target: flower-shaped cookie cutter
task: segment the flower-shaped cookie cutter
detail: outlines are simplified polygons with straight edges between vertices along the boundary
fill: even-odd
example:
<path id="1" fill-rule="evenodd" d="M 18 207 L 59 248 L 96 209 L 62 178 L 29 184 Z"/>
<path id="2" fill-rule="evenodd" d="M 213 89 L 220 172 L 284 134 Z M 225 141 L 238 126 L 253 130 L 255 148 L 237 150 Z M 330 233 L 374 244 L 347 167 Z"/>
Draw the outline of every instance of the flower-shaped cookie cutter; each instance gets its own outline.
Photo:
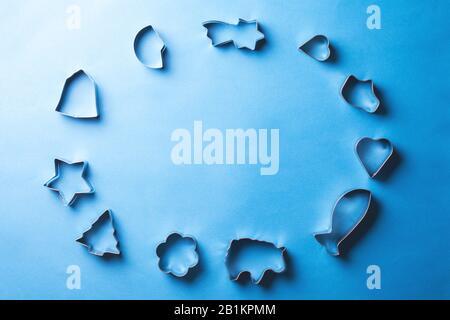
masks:
<path id="1" fill-rule="evenodd" d="M 194 237 L 177 232 L 172 232 L 166 237 L 165 241 L 159 243 L 156 249 L 156 254 L 159 259 L 158 264 L 158 268 L 163 272 L 179 278 L 186 276 L 189 272 L 189 271 L 197 266 L 199 262 L 199 257 L 197 249 L 197 242 Z M 176 256 L 175 259 L 165 256 L 169 251 L 175 247 L 179 249 L 180 246 L 186 246 L 181 250 L 184 250 L 184 257 Z M 180 261 L 181 257 L 185 259 L 185 261 Z"/>

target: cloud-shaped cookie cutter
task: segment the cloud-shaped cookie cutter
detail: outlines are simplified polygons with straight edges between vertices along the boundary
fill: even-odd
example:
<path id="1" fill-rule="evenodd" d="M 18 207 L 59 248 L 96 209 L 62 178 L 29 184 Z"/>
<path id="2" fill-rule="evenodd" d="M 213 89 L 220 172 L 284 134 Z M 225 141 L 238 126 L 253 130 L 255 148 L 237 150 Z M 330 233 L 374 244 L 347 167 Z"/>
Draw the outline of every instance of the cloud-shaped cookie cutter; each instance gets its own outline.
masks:
<path id="1" fill-rule="evenodd" d="M 247 20 L 239 18 L 237 23 L 233 24 L 217 20 L 211 20 L 203 22 L 202 24 L 207 30 L 206 36 L 211 40 L 211 45 L 215 47 L 222 46 L 233 43 L 236 48 L 240 49 L 245 48 L 254 51 L 257 47 L 258 43 L 265 38 L 264 34 L 260 30 L 257 20 Z M 254 25 L 253 39 L 251 39 L 252 44 L 241 43 L 238 39 L 236 39 L 232 33 L 227 32 L 225 37 L 223 39 L 216 41 L 216 36 L 212 34 L 212 30 L 214 26 L 218 26 L 222 28 L 232 28 L 236 30 L 246 25 Z"/>
<path id="2" fill-rule="evenodd" d="M 96 83 L 92 77 L 88 73 L 81 69 L 80 69 L 66 79 L 64 84 L 58 104 L 55 111 L 65 116 L 81 119 L 93 118 L 97 118 L 99 116 L 98 112 L 97 101 L 97 88 Z M 75 81 L 79 81 L 84 79 L 88 80 L 92 96 L 92 103 L 89 109 L 90 111 L 86 113 L 80 113 L 64 111 L 63 109 L 66 102 L 67 102 L 66 97 L 67 99 L 68 92 Z"/>
<path id="3" fill-rule="evenodd" d="M 135 37 L 133 46 L 135 55 L 138 60 L 142 64 L 146 67 L 153 69 L 162 69 L 164 66 L 163 56 L 166 49 L 166 45 L 156 30 L 152 25 L 148 25 L 142 29 L 137 33 Z M 144 53 L 139 50 L 139 48 L 143 41 L 152 41 L 154 46 L 155 46 L 154 50 L 158 53 L 158 58 L 154 61 L 147 61 L 144 56 Z M 147 39 L 143 39 L 149 35 L 153 36 L 151 40 Z"/>
<path id="4" fill-rule="evenodd" d="M 156 248 L 156 254 L 159 259 L 158 263 L 158 267 L 163 273 L 170 274 L 176 277 L 183 277 L 187 275 L 189 271 L 197 266 L 199 262 L 199 257 L 197 249 L 197 242 L 195 238 L 178 232 L 173 232 L 167 236 L 166 240 L 158 244 Z M 176 255 L 174 259 L 165 255 L 170 254 L 170 250 L 178 246 L 184 246 L 183 256 Z M 184 261 L 180 261 L 184 259 Z"/>
<path id="5" fill-rule="evenodd" d="M 353 75 L 349 75 L 346 79 L 343 84 L 340 92 L 341 96 L 348 104 L 352 106 L 363 110 L 369 113 L 373 113 L 376 112 L 380 104 L 380 101 L 376 95 L 373 81 L 369 79 L 367 80 L 361 80 L 357 78 Z"/>
<path id="6" fill-rule="evenodd" d="M 326 36 L 322 35 L 316 35 L 304 43 L 298 47 L 298 50 L 303 52 L 314 59 L 321 62 L 325 61 L 329 58 L 331 54 L 330 45 L 330 41 Z"/>
<path id="7" fill-rule="evenodd" d="M 70 206 L 77 200 L 78 196 L 86 194 L 91 194 L 95 192 L 95 190 L 86 177 L 87 170 L 88 166 L 88 161 L 77 161 L 73 162 L 59 158 L 54 158 L 55 175 L 45 183 L 44 186 L 55 192 L 57 192 L 60 198 L 63 202 L 65 206 Z M 84 191 L 75 192 L 70 199 L 66 199 L 64 193 L 58 188 L 52 187 L 53 183 L 59 179 L 61 172 L 60 167 L 62 163 L 69 165 L 82 165 L 81 173 L 81 177 L 84 181 L 88 187 L 88 190 Z"/>
<path id="8" fill-rule="evenodd" d="M 375 177 L 385 165 L 392 155 L 394 151 L 393 145 L 388 139 L 382 138 L 378 139 L 374 139 L 367 137 L 363 137 L 356 142 L 355 148 L 355 152 L 361 164 L 367 173 L 371 178 Z"/>
<path id="9" fill-rule="evenodd" d="M 361 189 L 353 189 L 340 196 L 334 205 L 331 216 L 331 225 L 326 231 L 313 234 L 315 238 L 321 245 L 325 247 L 328 253 L 334 256 L 340 255 L 339 246 L 353 231 L 362 221 L 365 217 L 369 209 L 371 203 L 372 195 L 369 190 Z M 359 204 L 359 207 L 355 208 L 355 204 Z M 357 214 L 350 215 L 355 212 Z"/>
<path id="10" fill-rule="evenodd" d="M 98 256 L 103 256 L 106 254 L 120 255 L 120 251 L 118 247 L 118 241 L 116 237 L 115 231 L 112 214 L 111 210 L 107 209 L 95 220 L 87 230 L 83 232 L 81 236 L 78 239 L 74 240 L 87 248 L 89 253 Z M 89 234 L 93 232 L 95 233 L 98 227 L 105 222 L 110 223 L 109 230 L 108 234 L 113 245 L 109 245 L 103 250 L 99 250 L 94 247 L 91 243 L 88 243 L 88 239 Z"/>
<path id="11" fill-rule="evenodd" d="M 229 244 L 225 257 L 225 264 L 227 268 L 230 280 L 234 281 L 238 281 L 244 274 L 248 274 L 254 284 L 260 284 L 265 277 L 268 272 L 270 271 L 274 273 L 283 273 L 286 269 L 286 263 L 285 256 L 286 248 L 277 246 L 271 242 L 260 240 L 252 238 L 241 238 L 237 239 L 233 239 Z M 266 266 L 259 270 L 258 274 L 254 274 L 251 270 L 247 270 L 247 268 L 237 268 L 237 271 L 233 266 L 233 260 L 236 259 L 233 255 L 237 255 L 242 248 L 246 243 L 250 243 L 253 245 L 260 245 L 268 247 L 267 251 L 268 250 L 277 250 L 279 254 L 277 261 L 274 263 L 265 261 Z M 276 264 L 282 262 L 278 265 Z"/>

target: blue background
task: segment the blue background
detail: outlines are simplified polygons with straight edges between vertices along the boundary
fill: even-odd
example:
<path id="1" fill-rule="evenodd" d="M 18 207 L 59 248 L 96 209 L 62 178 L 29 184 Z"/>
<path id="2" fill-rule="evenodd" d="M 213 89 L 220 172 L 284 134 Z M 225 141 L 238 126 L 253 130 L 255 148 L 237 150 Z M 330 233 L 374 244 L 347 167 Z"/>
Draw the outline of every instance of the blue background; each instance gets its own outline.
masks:
<path id="1" fill-rule="evenodd" d="M 450 190 L 450 90 L 448 1 L 376 1 L 382 12 L 382 30 L 368 30 L 366 8 L 374 1 L 75 1 L 81 8 L 81 30 L 66 29 L 67 7 L 73 1 L 1 1 L 0 10 L 1 39 L 0 44 L 0 146 L 2 153 L 0 165 L 0 298 L 166 298 L 195 299 L 208 298 L 296 298 L 450 298 L 449 198 Z M 205 128 L 280 128 L 280 170 L 276 176 L 259 176 L 259 166 L 174 166 L 170 159 L 170 133 L 177 128 L 192 128 L 194 120 L 202 120 Z M 276 276 L 267 286 L 241 285 L 230 281 L 223 261 L 228 242 L 234 237 L 256 237 L 286 246 L 289 254 L 289 273 Z M 346 190 L 358 187 L 371 189 L 376 201 L 377 212 L 343 258 L 330 257 L 311 234 L 326 228 L 334 201 Z M 81 67 L 94 77 L 99 88 L 101 118 L 97 121 L 73 120 L 54 112 L 65 78 Z M 176 279 L 159 271 L 154 247 L 174 230 L 193 235 L 199 241 L 201 269 L 190 281 Z M 81 198 L 72 209 L 63 206 L 59 198 L 42 185 L 54 174 L 53 157 L 90 162 L 90 180 L 96 189 L 95 196 Z M 258 19 L 268 42 L 257 52 L 212 47 L 201 22 L 214 19 L 232 22 L 239 18 Z M 74 241 L 105 208 L 112 208 L 123 255 L 120 259 L 103 259 L 92 255 Z M 384 180 L 370 180 L 355 156 L 354 144 L 361 136 L 386 137 L 392 141 L 399 155 L 394 169 Z M 339 88 L 348 74 L 373 79 L 383 104 L 381 113 L 369 114 L 349 106 L 339 96 Z M 153 24 L 168 47 L 164 71 L 148 70 L 139 63 L 133 52 L 134 35 L 144 26 Z M 337 53 L 334 63 L 320 63 L 297 51 L 298 45 L 320 32 L 328 36 Z M 382 290 L 366 289 L 366 267 L 372 263 L 382 267 Z M 81 266 L 82 290 L 66 289 L 66 267 L 72 264 Z"/>

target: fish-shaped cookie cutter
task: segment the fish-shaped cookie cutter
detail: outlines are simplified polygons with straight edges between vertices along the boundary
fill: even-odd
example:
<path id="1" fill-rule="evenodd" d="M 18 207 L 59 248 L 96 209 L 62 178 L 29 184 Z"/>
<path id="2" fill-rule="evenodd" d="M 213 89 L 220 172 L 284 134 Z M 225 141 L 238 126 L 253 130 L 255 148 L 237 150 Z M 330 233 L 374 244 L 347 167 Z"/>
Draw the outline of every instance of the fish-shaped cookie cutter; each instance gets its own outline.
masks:
<path id="1" fill-rule="evenodd" d="M 86 174 L 88 166 L 88 161 L 75 161 L 73 162 L 59 158 L 55 158 L 54 161 L 55 171 L 55 175 L 44 184 L 44 186 L 57 193 L 60 198 L 63 202 L 65 206 L 69 206 L 73 205 L 77 198 L 81 195 L 87 194 L 91 194 L 95 192 L 95 189 L 87 179 Z M 60 166 L 63 162 L 68 165 L 82 165 L 81 173 L 81 177 L 84 181 L 88 187 L 88 190 L 74 193 L 71 199 L 66 199 L 63 192 L 58 188 L 52 187 L 53 182 L 60 178 Z"/>
<path id="2" fill-rule="evenodd" d="M 333 208 L 331 216 L 331 225 L 329 229 L 323 232 L 313 234 L 316 240 L 325 247 L 328 253 L 334 256 L 340 256 L 339 246 L 353 231 L 364 219 L 369 209 L 372 198 L 372 194 L 369 190 L 363 189 L 354 189 L 349 191 L 348 191 L 339 197 Z M 357 196 L 362 196 L 365 203 L 361 208 L 357 208 L 359 212 L 354 216 L 349 216 L 347 211 L 355 208 L 351 205 L 352 199 Z"/>
<path id="3" fill-rule="evenodd" d="M 120 255 L 120 251 L 118 247 L 119 242 L 116 237 L 112 213 L 110 209 L 107 209 L 93 222 L 89 228 L 84 231 L 80 237 L 74 240 L 87 248 L 89 253 L 98 256 L 103 256 L 106 254 Z M 112 227 L 111 236 L 114 238 L 115 242 L 114 246 L 112 246 L 106 249 L 101 251 L 96 249 L 90 244 L 86 242 L 85 237 L 86 233 L 93 229 L 96 224 L 104 219 L 108 219 L 111 223 L 111 229 Z"/>
<path id="4" fill-rule="evenodd" d="M 282 273 L 286 270 L 286 263 L 285 259 L 286 249 L 284 246 L 280 247 L 276 246 L 274 243 L 267 241 L 257 239 L 248 237 L 243 237 L 245 238 L 240 238 L 231 240 L 228 246 L 225 257 L 225 264 L 227 268 L 230 280 L 233 281 L 237 281 L 245 274 L 249 274 L 251 279 L 254 284 L 260 284 L 266 276 L 269 271 L 277 274 Z M 258 278 L 254 278 L 250 270 L 244 270 L 240 271 L 235 275 L 230 268 L 230 263 L 229 259 L 234 245 L 242 241 L 246 241 L 257 242 L 267 244 L 272 246 L 280 252 L 283 263 L 283 266 L 278 269 L 275 269 L 271 267 L 264 268 Z"/>

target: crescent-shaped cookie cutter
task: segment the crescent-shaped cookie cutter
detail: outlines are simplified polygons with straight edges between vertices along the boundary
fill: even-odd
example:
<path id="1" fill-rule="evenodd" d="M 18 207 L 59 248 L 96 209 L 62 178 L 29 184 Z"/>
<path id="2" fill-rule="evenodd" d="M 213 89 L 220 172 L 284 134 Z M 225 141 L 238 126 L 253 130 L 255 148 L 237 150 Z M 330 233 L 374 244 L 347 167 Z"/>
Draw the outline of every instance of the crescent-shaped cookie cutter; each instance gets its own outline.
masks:
<path id="1" fill-rule="evenodd" d="M 157 245 L 156 250 L 156 254 L 159 260 L 158 263 L 158 267 L 163 273 L 170 274 L 176 277 L 181 278 L 187 275 L 191 269 L 195 268 L 198 265 L 199 261 L 198 246 L 197 241 L 194 236 L 187 235 L 176 231 L 170 233 L 166 238 Z M 186 271 L 182 273 L 178 273 L 174 272 L 172 268 L 164 268 L 161 264 L 161 259 L 163 252 L 160 250 L 164 250 L 169 244 L 169 243 L 174 236 L 181 239 L 188 239 L 192 241 L 193 245 L 193 251 L 195 255 L 194 262 L 186 267 Z"/>
<path id="2" fill-rule="evenodd" d="M 275 270 L 271 268 L 265 268 L 261 273 L 260 277 L 253 282 L 255 284 L 260 284 L 266 275 L 269 271 L 278 274 L 285 272 L 286 268 L 286 247 L 282 246 L 283 247 L 277 247 L 273 242 L 258 239 L 249 237 L 242 238 L 236 239 L 231 240 L 227 248 L 225 258 L 225 264 L 229 273 L 229 277 L 231 281 L 238 281 L 242 275 L 247 274 L 251 275 L 250 271 L 244 270 L 239 272 L 234 278 L 230 272 L 228 260 L 233 243 L 236 243 L 240 241 L 247 241 L 245 240 L 261 242 L 272 245 L 275 248 L 279 250 L 284 263 L 283 267 L 279 270 Z"/>
<path id="3" fill-rule="evenodd" d="M 164 53 L 166 49 L 166 45 L 157 31 L 152 25 L 148 25 L 140 30 L 136 35 L 134 40 L 133 47 L 135 55 L 139 62 L 143 65 L 148 68 L 155 69 L 160 69 L 164 68 L 164 58 L 163 60 Z M 160 62 L 156 64 L 153 64 L 147 63 L 141 59 L 140 55 L 138 53 L 138 49 L 137 51 L 138 44 L 142 36 L 148 32 L 154 32 L 156 38 L 160 40 L 162 44 L 159 54 L 160 54 Z"/>
<path id="4" fill-rule="evenodd" d="M 88 166 L 88 161 L 76 161 L 72 162 L 61 158 L 54 158 L 55 171 L 55 175 L 43 185 L 53 191 L 58 193 L 58 195 L 63 202 L 65 206 L 71 206 L 75 202 L 79 195 L 87 194 L 91 194 L 95 192 L 95 189 L 87 179 L 86 174 Z M 52 187 L 52 183 L 60 178 L 60 166 L 62 162 L 69 165 L 81 165 L 82 167 L 81 172 L 81 176 L 84 181 L 88 187 L 88 190 L 74 193 L 71 199 L 67 200 L 61 190 L 57 188 Z"/>

